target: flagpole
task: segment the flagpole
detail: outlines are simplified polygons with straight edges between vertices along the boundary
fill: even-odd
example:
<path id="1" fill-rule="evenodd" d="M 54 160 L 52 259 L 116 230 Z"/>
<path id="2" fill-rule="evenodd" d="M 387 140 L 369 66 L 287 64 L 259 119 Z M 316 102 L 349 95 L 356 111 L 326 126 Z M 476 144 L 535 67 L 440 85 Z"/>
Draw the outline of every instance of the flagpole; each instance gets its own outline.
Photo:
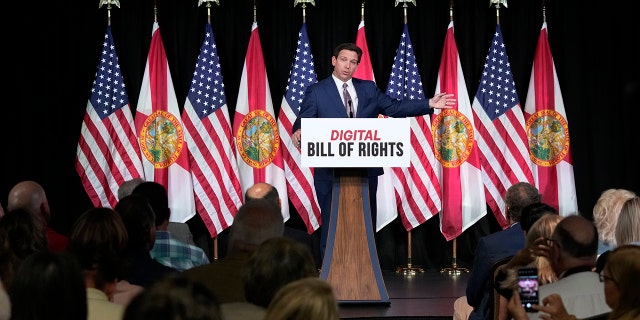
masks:
<path id="1" fill-rule="evenodd" d="M 212 243 L 210 243 L 210 245 L 209 252 L 213 251 L 212 260 L 218 260 L 219 258 L 219 242 L 217 234 L 216 236 L 212 238 Z M 207 13 L 207 22 L 211 24 L 211 2 L 215 2 L 218 5 L 220 5 L 219 0 L 198 0 L 198 6 L 203 5 L 201 4 L 206 3 Z"/>
<path id="2" fill-rule="evenodd" d="M 396 273 L 401 273 L 406 276 L 412 276 L 419 272 L 420 273 L 424 272 L 424 269 L 422 267 L 413 265 L 412 262 L 412 230 L 407 230 L 407 265 L 396 267 Z M 407 24 L 407 10 L 408 6 L 407 3 L 410 2 L 415 6 L 416 6 L 415 0 L 396 0 L 395 5 L 396 7 L 399 3 L 403 3 L 404 24 Z"/>

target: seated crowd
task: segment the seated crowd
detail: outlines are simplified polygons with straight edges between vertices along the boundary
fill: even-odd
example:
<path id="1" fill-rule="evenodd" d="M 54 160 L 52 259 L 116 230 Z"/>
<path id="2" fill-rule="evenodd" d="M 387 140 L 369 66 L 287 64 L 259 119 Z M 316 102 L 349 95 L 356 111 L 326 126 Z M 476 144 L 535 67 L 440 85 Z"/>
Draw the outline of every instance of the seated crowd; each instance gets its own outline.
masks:
<path id="1" fill-rule="evenodd" d="M 74 221 L 68 237 L 58 233 L 48 226 L 50 214 L 44 189 L 34 181 L 21 182 L 10 192 L 6 215 L 0 203 L 0 315 L 0 319 L 43 319 L 47 318 L 111 320 L 116 319 L 200 319 L 204 320 L 299 319 L 338 320 L 337 300 L 329 283 L 319 278 L 315 259 L 308 242 L 286 236 L 283 218 L 279 204 L 257 192 L 240 207 L 230 228 L 227 255 L 210 261 L 204 250 L 174 235 L 168 228 L 170 214 L 166 190 L 161 184 L 137 180 L 124 183 L 118 193 L 119 201 L 114 208 L 92 208 L 83 213 Z M 288 284 L 295 284 L 285 295 L 308 292 L 308 296 L 298 304 L 289 304 L 287 314 L 269 312 L 271 303 Z M 256 190 L 270 190 L 270 185 L 260 184 Z"/>
<path id="2" fill-rule="evenodd" d="M 66 319 L 122 319 L 283 320 L 288 319 L 339 320 L 338 306 L 332 286 L 318 276 L 318 260 L 312 242 L 286 231 L 275 187 L 262 183 L 249 188 L 229 230 L 226 253 L 222 258 L 212 259 L 187 236 L 173 234 L 169 227 L 170 212 L 166 190 L 160 184 L 137 180 L 122 184 L 118 204 L 113 208 L 92 208 L 81 214 L 73 224 L 68 236 L 60 234 L 48 226 L 51 215 L 43 187 L 33 181 L 20 182 L 9 193 L 6 213 L 0 203 L 0 319 L 45 319 L 53 315 Z M 551 319 L 562 320 L 591 319 L 640 319 L 640 232 L 640 198 L 629 190 L 613 189 L 603 192 L 593 209 L 593 222 L 579 214 L 560 216 L 555 208 L 547 204 L 533 185 L 521 182 L 509 187 L 504 196 L 509 227 L 479 239 L 465 295 L 454 302 L 454 319 Z M 538 275 L 539 303 L 532 306 L 533 311 L 525 311 L 516 285 L 518 269 L 535 266 Z"/>

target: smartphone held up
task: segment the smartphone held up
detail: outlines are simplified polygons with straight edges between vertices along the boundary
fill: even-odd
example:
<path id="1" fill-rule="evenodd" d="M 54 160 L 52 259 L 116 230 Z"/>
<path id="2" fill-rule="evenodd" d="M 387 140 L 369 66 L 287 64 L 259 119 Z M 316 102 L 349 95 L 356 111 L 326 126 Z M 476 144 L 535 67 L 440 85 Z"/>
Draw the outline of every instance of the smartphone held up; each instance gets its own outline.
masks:
<path id="1" fill-rule="evenodd" d="M 520 268 L 518 271 L 518 289 L 521 302 L 523 307 L 525 308 L 526 312 L 538 312 L 532 308 L 532 304 L 539 304 L 539 298 L 538 289 L 539 285 L 538 280 L 538 275 L 537 268 L 530 267 L 532 268 Z"/>

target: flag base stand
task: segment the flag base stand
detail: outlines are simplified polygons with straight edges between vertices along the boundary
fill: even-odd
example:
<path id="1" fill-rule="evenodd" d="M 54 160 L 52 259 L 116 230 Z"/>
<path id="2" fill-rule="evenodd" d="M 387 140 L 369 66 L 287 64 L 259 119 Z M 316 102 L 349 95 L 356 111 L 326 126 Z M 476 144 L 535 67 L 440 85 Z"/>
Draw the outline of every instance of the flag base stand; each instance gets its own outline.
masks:
<path id="1" fill-rule="evenodd" d="M 396 273 L 401 273 L 406 276 L 413 276 L 417 273 L 423 273 L 424 269 L 423 268 L 418 266 L 414 266 L 412 263 L 412 243 L 411 230 L 409 230 L 408 233 L 407 238 L 408 250 L 407 265 L 405 266 L 401 266 L 396 268 Z"/>
<path id="2" fill-rule="evenodd" d="M 457 266 L 457 253 L 456 246 L 457 242 L 455 241 L 458 239 L 453 239 L 453 247 L 452 266 L 450 267 L 446 267 L 441 269 L 440 273 L 446 273 L 453 276 L 457 276 L 463 273 L 469 272 L 469 269 Z"/>

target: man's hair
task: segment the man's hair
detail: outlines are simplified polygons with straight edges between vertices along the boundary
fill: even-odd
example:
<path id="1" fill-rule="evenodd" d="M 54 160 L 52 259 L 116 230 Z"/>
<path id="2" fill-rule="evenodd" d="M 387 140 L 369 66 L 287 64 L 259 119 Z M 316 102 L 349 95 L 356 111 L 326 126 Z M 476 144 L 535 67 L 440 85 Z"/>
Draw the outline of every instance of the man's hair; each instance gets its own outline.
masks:
<path id="1" fill-rule="evenodd" d="M 537 203 L 541 201 L 541 195 L 536 187 L 527 182 L 518 182 L 507 189 L 504 199 L 507 210 L 507 216 L 511 218 L 515 222 L 520 222 L 522 209 L 526 206 L 533 203 Z"/>
<path id="2" fill-rule="evenodd" d="M 137 194 L 132 194 L 120 200 L 114 208 L 115 211 L 119 213 L 127 231 L 128 239 L 128 250 L 133 251 L 143 249 L 147 251 L 151 249 L 151 240 L 150 230 L 155 227 L 155 213 L 144 196 Z"/>
<path id="3" fill-rule="evenodd" d="M 355 44 L 353 43 L 342 43 L 335 47 L 333 51 L 333 57 L 338 58 L 340 51 L 344 50 L 353 51 L 357 53 L 358 58 L 358 62 L 359 64 L 362 56 L 362 49 Z"/>
<path id="4" fill-rule="evenodd" d="M 243 204 L 239 209 L 230 228 L 229 243 L 231 249 L 236 241 L 244 244 L 258 246 L 267 239 L 283 236 L 284 232 L 284 221 L 280 209 L 271 201 L 264 199 L 254 199 Z"/>
<path id="5" fill-rule="evenodd" d="M 276 237 L 264 241 L 251 256 L 246 265 L 245 275 L 243 275 L 245 295 L 247 301 L 260 306 L 267 308 L 273 297 L 282 286 L 295 280 L 307 277 L 317 277 L 318 275 L 314 258 L 308 247 L 301 243 L 289 238 L 281 237 Z"/>
<path id="6" fill-rule="evenodd" d="M 572 257 L 576 258 L 595 257 L 597 253 L 598 243 L 597 229 L 593 223 L 582 216 L 576 215 L 572 215 L 564 218 L 559 222 L 555 229 L 553 239 L 558 242 L 563 252 Z"/>
<path id="7" fill-rule="evenodd" d="M 155 214 L 155 226 L 159 226 L 170 218 L 170 211 L 168 203 L 168 196 L 167 191 L 164 186 L 156 182 L 149 181 L 141 183 L 133 189 L 132 194 L 137 194 L 142 196 L 147 199 Z"/>
<path id="8" fill-rule="evenodd" d="M 249 196 L 248 189 L 246 193 L 245 194 L 245 202 L 246 202 L 258 199 L 265 199 L 271 201 L 274 205 L 278 206 L 279 204 L 279 194 L 277 188 L 271 186 L 271 188 L 264 196 L 260 198 L 256 198 Z"/>
<path id="9" fill-rule="evenodd" d="M 548 214 L 559 215 L 558 211 L 550 205 L 541 202 L 530 204 L 522 208 L 521 212 L 520 223 L 523 231 L 527 232 L 531 229 L 532 225 L 544 215 Z"/>
<path id="10" fill-rule="evenodd" d="M 128 240 L 128 236 L 126 228 L 120 216 L 114 209 L 103 207 L 99 207 L 89 209 L 82 213 L 78 219 L 74 222 L 69 238 L 69 244 L 68 251 L 77 258 L 80 263 L 83 270 L 90 271 L 96 271 L 92 279 L 97 289 L 102 289 L 109 282 L 111 282 L 121 277 L 123 270 L 123 262 L 122 257 L 127 247 Z"/>

